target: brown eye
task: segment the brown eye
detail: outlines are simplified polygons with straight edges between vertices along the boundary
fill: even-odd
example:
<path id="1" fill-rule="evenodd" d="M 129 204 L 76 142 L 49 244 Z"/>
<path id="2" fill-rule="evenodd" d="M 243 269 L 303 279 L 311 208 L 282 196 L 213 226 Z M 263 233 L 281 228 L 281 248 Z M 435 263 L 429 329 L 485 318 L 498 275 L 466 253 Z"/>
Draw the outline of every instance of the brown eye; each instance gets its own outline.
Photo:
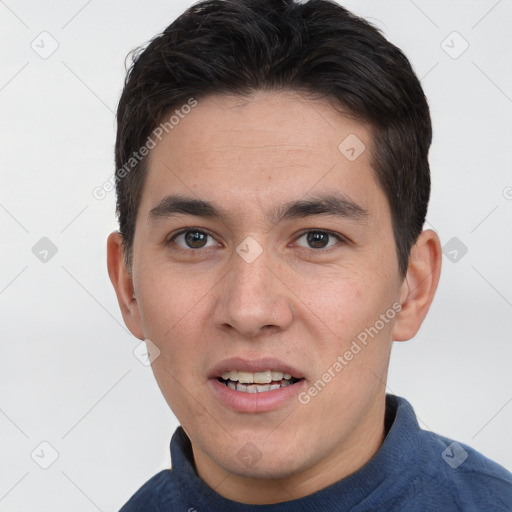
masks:
<path id="1" fill-rule="evenodd" d="M 307 234 L 307 241 L 311 248 L 325 248 L 329 241 L 329 235 L 325 233 L 317 232 L 311 232 Z"/>
<path id="2" fill-rule="evenodd" d="M 321 231 L 309 231 L 297 239 L 297 245 L 304 247 L 315 249 L 324 249 L 332 246 L 341 241 L 341 237 L 338 236 L 332 233 Z"/>
<path id="3" fill-rule="evenodd" d="M 201 249 L 210 246 L 215 245 L 215 241 L 211 235 L 199 230 L 189 230 L 180 233 L 173 238 L 174 242 L 181 247 L 191 249 Z"/>
<path id="4" fill-rule="evenodd" d="M 207 234 L 200 232 L 189 231 L 185 233 L 185 241 L 187 245 L 191 248 L 201 248 L 206 244 L 208 236 Z"/>

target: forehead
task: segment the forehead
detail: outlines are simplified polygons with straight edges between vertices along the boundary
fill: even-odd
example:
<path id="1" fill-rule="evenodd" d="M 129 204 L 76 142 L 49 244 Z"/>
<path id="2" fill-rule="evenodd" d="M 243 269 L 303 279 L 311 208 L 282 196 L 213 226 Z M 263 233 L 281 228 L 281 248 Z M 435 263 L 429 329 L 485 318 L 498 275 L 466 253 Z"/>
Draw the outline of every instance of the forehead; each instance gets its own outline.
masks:
<path id="1" fill-rule="evenodd" d="M 215 95 L 199 100 L 197 106 L 181 119 L 149 154 L 146 180 L 139 212 L 147 212 L 166 195 L 183 193 L 245 211 L 274 208 L 276 204 L 298 199 L 308 194 L 340 192 L 361 203 L 364 208 L 386 203 L 371 166 L 371 132 L 365 125 L 342 114 L 326 101 L 314 101 L 291 92 L 257 92 L 247 97 Z"/>

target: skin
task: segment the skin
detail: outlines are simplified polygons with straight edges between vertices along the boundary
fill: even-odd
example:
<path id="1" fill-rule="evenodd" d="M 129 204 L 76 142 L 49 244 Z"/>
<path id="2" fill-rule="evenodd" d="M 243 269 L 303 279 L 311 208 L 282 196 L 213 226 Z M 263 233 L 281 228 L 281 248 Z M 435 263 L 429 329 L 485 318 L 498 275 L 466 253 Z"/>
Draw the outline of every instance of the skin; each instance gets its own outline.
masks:
<path id="1" fill-rule="evenodd" d="M 440 275 L 441 249 L 436 233 L 424 230 L 413 248 L 406 277 L 400 276 L 388 202 L 378 184 L 371 164 L 371 133 L 368 127 L 336 111 L 327 101 L 313 101 L 290 91 L 253 93 L 250 97 L 212 96 L 199 100 L 198 105 L 150 152 L 147 175 L 137 217 L 131 270 L 125 267 L 120 233 L 112 233 L 108 240 L 108 267 L 126 325 L 138 339 L 150 339 L 162 351 L 152 366 L 162 393 L 192 442 L 197 471 L 206 484 L 225 497 L 248 504 L 274 503 L 299 498 L 317 491 L 358 470 L 377 452 L 384 438 L 385 385 L 392 341 L 403 341 L 415 336 L 431 304 Z M 397 302 L 402 308 L 334 378 L 305 405 L 293 398 L 277 409 L 262 413 L 237 412 L 223 405 L 212 392 L 207 376 L 212 366 L 229 357 L 258 358 L 271 355 L 297 368 L 305 379 L 303 390 L 314 384 L 350 346 L 353 340 Z M 280 220 L 270 217 L 277 205 L 338 192 L 368 212 L 359 218 L 320 214 Z M 171 193 L 208 201 L 222 208 L 228 216 L 221 220 L 186 214 L 153 218 L 148 213 Z M 183 237 L 171 239 L 182 228 L 199 229 L 211 235 L 205 248 L 190 249 Z M 355 134 L 367 148 L 355 161 L 349 161 L 337 147 L 350 134 Z M 248 235 L 254 238 L 264 251 L 249 264 L 235 250 Z M 339 235 L 326 237 L 328 248 L 311 247 L 303 233 L 320 229 Z M 249 442 L 258 455 L 254 463 L 245 465 L 238 454 Z"/>

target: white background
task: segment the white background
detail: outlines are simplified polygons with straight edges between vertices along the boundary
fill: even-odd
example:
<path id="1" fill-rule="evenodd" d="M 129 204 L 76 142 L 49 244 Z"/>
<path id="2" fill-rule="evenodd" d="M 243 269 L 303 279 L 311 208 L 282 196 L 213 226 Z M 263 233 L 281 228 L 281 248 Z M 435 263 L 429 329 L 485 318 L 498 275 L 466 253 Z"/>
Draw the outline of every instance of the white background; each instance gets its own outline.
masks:
<path id="1" fill-rule="evenodd" d="M 125 329 L 106 270 L 105 237 L 116 228 L 113 192 L 100 202 L 91 193 L 113 173 L 114 113 L 123 83 L 125 54 L 163 30 L 190 2 L 174 0 L 32 2 L 0 1 L 0 110 L 1 114 L 0 193 L 1 253 L 0 290 L 1 376 L 0 419 L 1 438 L 0 509 L 4 511 L 116 511 L 144 481 L 171 463 L 167 447 L 177 422 L 161 396 L 151 372 L 132 355 L 138 343 Z M 512 155 L 510 150 L 512 138 L 512 0 L 348 1 L 343 5 L 372 21 L 407 54 L 422 82 L 431 106 L 435 137 L 431 153 L 433 188 L 428 224 L 439 232 L 443 245 L 456 236 L 469 250 L 454 263 L 445 255 L 440 286 L 429 316 L 415 340 L 394 346 L 388 389 L 411 400 L 423 426 L 470 445 L 512 470 L 512 335 Z M 48 237 L 59 251 L 44 264 L 31 251 L 42 237 Z M 30 46 L 52 48 L 50 36 L 38 36 L 46 30 L 60 46 L 44 60 Z M 59 453 L 56 461 L 45 471 L 33 459 L 49 463 L 53 451 L 42 443 L 46 441 Z M 462 55 L 452 59 L 466 45 L 454 30 L 470 45 Z"/>

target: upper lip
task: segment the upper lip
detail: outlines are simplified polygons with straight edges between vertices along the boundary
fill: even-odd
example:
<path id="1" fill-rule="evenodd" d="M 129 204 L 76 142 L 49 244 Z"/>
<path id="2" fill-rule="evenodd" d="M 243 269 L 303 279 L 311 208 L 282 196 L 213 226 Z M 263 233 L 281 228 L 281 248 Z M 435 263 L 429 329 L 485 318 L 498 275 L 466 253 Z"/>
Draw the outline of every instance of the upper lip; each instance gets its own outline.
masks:
<path id="1" fill-rule="evenodd" d="M 268 370 L 278 371 L 289 374 L 293 377 L 298 379 L 305 378 L 301 371 L 294 367 L 277 358 L 267 357 L 254 359 L 250 359 L 238 357 L 233 357 L 220 362 L 211 368 L 208 374 L 208 378 L 219 378 L 225 372 L 235 370 L 249 372 L 261 372 Z"/>

